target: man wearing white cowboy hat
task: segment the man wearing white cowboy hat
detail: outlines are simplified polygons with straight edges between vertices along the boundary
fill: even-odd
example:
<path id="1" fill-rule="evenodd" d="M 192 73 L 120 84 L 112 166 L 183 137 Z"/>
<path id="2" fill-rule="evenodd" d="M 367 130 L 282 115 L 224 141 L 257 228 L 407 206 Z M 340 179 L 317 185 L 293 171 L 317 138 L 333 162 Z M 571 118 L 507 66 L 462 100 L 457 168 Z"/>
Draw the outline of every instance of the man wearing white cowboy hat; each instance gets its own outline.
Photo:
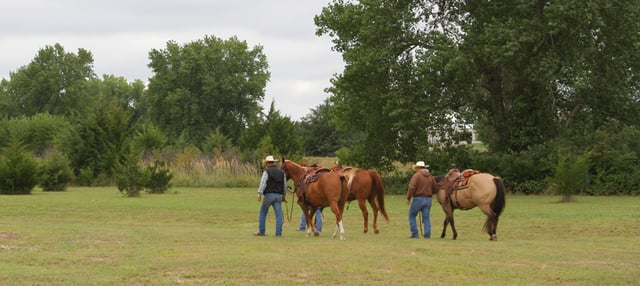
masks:
<path id="1" fill-rule="evenodd" d="M 257 233 L 254 233 L 255 236 L 265 236 L 265 231 L 266 217 L 270 206 L 273 207 L 276 219 L 276 229 L 275 236 L 279 238 L 282 234 L 283 221 L 281 203 L 283 201 L 286 194 L 286 180 L 285 173 L 274 163 L 278 161 L 273 156 L 269 155 L 263 161 L 263 165 L 265 168 L 263 172 L 258 190 L 258 201 L 262 202 L 260 210 L 259 221 L 259 229 Z"/>
<path id="2" fill-rule="evenodd" d="M 411 205 L 408 213 L 409 225 L 411 233 L 410 238 L 417 238 L 419 237 L 417 228 L 416 217 L 419 212 L 422 214 L 424 229 L 424 238 L 430 238 L 431 233 L 430 214 L 430 210 L 432 203 L 431 196 L 437 191 L 435 180 L 428 170 L 429 165 L 426 165 L 424 161 L 418 161 L 412 168 L 415 172 L 410 181 L 407 194 L 407 205 Z"/>

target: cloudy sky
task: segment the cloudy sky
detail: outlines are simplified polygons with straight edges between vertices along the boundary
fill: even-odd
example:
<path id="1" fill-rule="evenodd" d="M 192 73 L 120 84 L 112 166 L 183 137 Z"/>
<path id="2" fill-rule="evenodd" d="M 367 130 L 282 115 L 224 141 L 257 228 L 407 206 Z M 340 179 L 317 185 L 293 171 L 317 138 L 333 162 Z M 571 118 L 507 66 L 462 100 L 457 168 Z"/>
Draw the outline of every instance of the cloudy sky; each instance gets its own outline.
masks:
<path id="1" fill-rule="evenodd" d="M 152 75 L 148 67 L 148 52 L 152 49 L 164 49 L 169 39 L 184 44 L 211 35 L 225 40 L 233 36 L 248 43 L 250 47 L 262 45 L 270 66 L 271 80 L 267 85 L 264 106 L 268 107 L 273 99 L 276 107 L 282 114 L 297 120 L 321 103 L 328 96 L 323 90 L 330 85 L 329 80 L 333 74 L 341 73 L 344 65 L 340 54 L 332 51 L 330 38 L 316 36 L 313 19 L 330 0 L 160 0 L 154 1 L 124 0 L 3 0 L 0 4 L 0 78 L 8 79 L 10 73 L 31 62 L 39 50 L 48 45 L 61 44 L 67 52 L 77 53 L 77 48 L 83 48 L 92 52 L 94 59 L 94 70 L 99 77 L 105 74 L 125 77 L 130 81 L 140 79 L 146 82 Z"/>

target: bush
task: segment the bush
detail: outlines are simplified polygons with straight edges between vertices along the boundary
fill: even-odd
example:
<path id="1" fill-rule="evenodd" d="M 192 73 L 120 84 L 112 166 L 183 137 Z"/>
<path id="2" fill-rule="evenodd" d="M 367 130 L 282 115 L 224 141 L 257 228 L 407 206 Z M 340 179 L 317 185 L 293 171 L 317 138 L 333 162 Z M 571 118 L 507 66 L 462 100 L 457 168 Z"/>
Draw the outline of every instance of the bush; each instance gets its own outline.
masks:
<path id="1" fill-rule="evenodd" d="M 640 129 L 629 127 L 622 127 L 613 125 L 606 129 L 597 130 L 594 134 L 594 144 L 592 148 L 592 155 L 590 158 L 591 167 L 590 171 L 593 181 L 593 185 L 590 191 L 595 195 L 626 194 L 637 194 L 640 190 L 640 142 L 638 139 L 640 136 Z"/>
<path id="2" fill-rule="evenodd" d="M 117 166 L 115 173 L 115 177 L 118 190 L 126 197 L 140 197 L 140 192 L 144 189 L 148 182 L 148 177 L 142 167 L 138 166 L 138 157 L 135 153 L 131 152 L 124 156 L 125 160 Z"/>
<path id="3" fill-rule="evenodd" d="M 119 168 L 116 175 L 116 181 L 118 190 L 126 197 L 140 197 L 140 192 L 143 190 L 147 183 L 148 179 L 145 173 L 141 167 L 136 164 L 127 164 Z"/>
<path id="4" fill-rule="evenodd" d="M 589 176 L 588 172 L 589 168 L 589 164 L 588 159 L 590 155 L 588 151 L 579 156 L 572 162 L 567 158 L 565 154 L 559 154 L 553 177 L 550 178 L 551 186 L 553 192 L 562 196 L 562 201 L 571 201 L 573 195 L 577 194 L 586 188 L 589 182 Z"/>
<path id="5" fill-rule="evenodd" d="M 44 161 L 42 179 L 40 185 L 44 191 L 65 191 L 67 186 L 73 178 L 73 171 L 70 165 L 70 160 L 64 155 L 58 151 L 54 151 L 46 157 Z"/>
<path id="6" fill-rule="evenodd" d="M 173 176 L 170 171 L 166 166 L 164 161 L 156 160 L 152 166 L 148 166 L 145 170 L 145 175 L 147 182 L 145 186 L 148 190 L 148 193 L 157 194 L 161 194 L 166 192 L 170 187 L 170 182 Z"/>
<path id="7" fill-rule="evenodd" d="M 38 162 L 21 144 L 14 141 L 7 147 L 2 149 L 3 153 L 0 157 L 0 194 L 30 194 L 34 187 L 38 184 L 40 172 Z"/>

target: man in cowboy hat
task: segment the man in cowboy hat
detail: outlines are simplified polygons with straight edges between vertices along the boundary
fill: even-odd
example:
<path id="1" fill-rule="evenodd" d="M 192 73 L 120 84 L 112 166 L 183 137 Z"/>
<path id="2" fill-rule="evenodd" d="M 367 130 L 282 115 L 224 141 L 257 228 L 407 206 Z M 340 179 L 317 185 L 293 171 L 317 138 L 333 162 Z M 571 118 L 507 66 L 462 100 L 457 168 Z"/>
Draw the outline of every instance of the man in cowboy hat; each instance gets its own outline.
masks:
<path id="1" fill-rule="evenodd" d="M 424 161 L 418 161 L 412 168 L 415 172 L 410 181 L 407 194 L 407 205 L 411 205 L 408 214 L 411 235 L 410 238 L 417 238 L 419 237 L 417 228 L 416 217 L 420 211 L 422 215 L 424 228 L 424 238 L 430 238 L 431 231 L 430 216 L 430 210 L 432 203 L 431 197 L 436 191 L 436 184 L 435 180 L 428 170 L 428 165 L 426 165 Z"/>
<path id="2" fill-rule="evenodd" d="M 258 202 L 262 202 L 260 210 L 259 221 L 259 231 L 253 235 L 258 236 L 265 236 L 265 229 L 266 217 L 270 206 L 273 207 L 276 219 L 276 229 L 275 236 L 279 238 L 282 234 L 282 229 L 283 221 L 281 203 L 284 199 L 286 194 L 286 180 L 285 173 L 274 163 L 278 161 L 273 156 L 269 155 L 263 161 L 263 165 L 265 168 L 263 172 L 258 190 Z"/>

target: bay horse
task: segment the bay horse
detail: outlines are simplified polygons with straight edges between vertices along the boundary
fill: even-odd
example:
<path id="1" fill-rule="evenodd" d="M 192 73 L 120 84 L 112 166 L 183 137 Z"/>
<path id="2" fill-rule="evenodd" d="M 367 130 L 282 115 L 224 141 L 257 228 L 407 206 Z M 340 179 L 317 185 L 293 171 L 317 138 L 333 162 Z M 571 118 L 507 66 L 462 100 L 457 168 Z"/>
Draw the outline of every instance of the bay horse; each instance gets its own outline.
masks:
<path id="1" fill-rule="evenodd" d="M 292 161 L 283 159 L 280 168 L 285 172 L 286 176 L 294 182 L 298 203 L 305 214 L 307 228 L 307 238 L 313 232 L 316 237 L 319 233 L 312 222 L 317 208 L 321 208 L 330 207 L 336 218 L 336 227 L 332 237 L 335 238 L 339 230 L 340 233 L 340 240 L 345 240 L 345 234 L 344 227 L 342 219 L 345 204 L 349 194 L 345 180 L 345 177 L 335 172 L 331 172 L 327 169 L 323 172 L 318 172 L 311 182 L 307 177 L 307 168 L 299 165 Z"/>
<path id="2" fill-rule="evenodd" d="M 374 233 L 378 235 L 379 231 L 377 224 L 378 212 L 379 210 L 387 222 L 389 222 L 389 218 L 385 208 L 384 197 L 385 194 L 383 181 L 380 175 L 377 171 L 350 167 L 344 167 L 337 165 L 331 168 L 331 171 L 337 172 L 346 177 L 349 194 L 347 201 L 350 202 L 357 199 L 364 221 L 363 233 L 368 233 L 368 212 L 366 204 L 367 200 L 373 211 L 373 225 Z"/>
<path id="3" fill-rule="evenodd" d="M 457 239 L 457 233 L 454 222 L 453 212 L 455 209 L 468 210 L 477 206 L 487 217 L 483 228 L 489 235 L 492 241 L 498 240 L 496 233 L 499 217 L 506 206 L 505 195 L 505 188 L 502 179 L 494 176 L 488 173 L 481 173 L 477 171 L 466 170 L 462 173 L 456 169 L 452 169 L 447 175 L 435 177 L 439 186 L 437 196 L 439 202 L 446 216 L 444 221 L 444 225 L 441 238 L 446 236 L 447 225 L 450 224 L 453 234 L 453 239 Z"/>

